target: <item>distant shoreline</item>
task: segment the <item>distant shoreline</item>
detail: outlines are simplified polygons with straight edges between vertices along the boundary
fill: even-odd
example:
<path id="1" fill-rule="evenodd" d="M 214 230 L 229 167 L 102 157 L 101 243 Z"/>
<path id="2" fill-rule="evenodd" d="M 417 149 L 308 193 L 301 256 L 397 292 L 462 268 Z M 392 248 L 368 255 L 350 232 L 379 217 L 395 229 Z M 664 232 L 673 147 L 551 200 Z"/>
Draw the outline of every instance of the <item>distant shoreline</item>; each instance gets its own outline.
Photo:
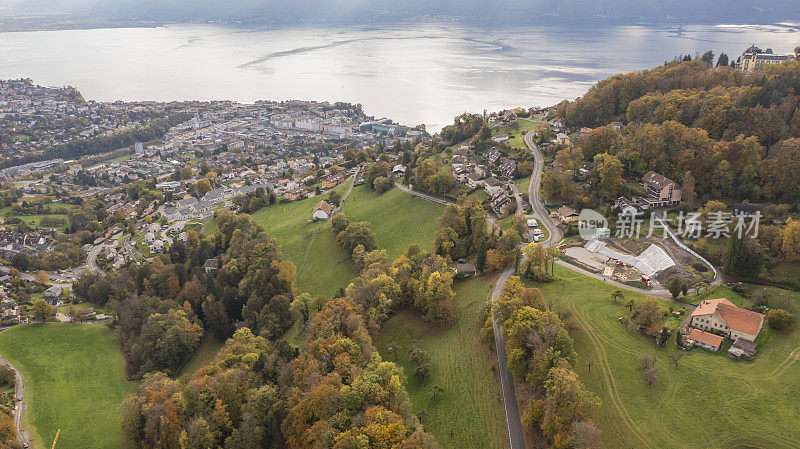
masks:
<path id="1" fill-rule="evenodd" d="M 153 28 L 163 25 L 155 22 L 133 21 L 111 21 L 70 16 L 44 16 L 10 17 L 0 15 L 0 33 L 19 32 L 48 31 L 83 30 L 103 29 L 112 28 Z"/>
<path id="2" fill-rule="evenodd" d="M 318 20 L 289 20 L 279 21 L 263 19 L 239 20 L 225 20 L 197 19 L 181 21 L 130 20 L 114 19 L 101 19 L 80 15 L 25 15 L 13 16 L 7 11 L 0 11 L 0 33 L 17 32 L 87 30 L 115 28 L 154 28 L 170 25 L 208 25 L 231 26 L 283 26 L 287 27 L 306 26 L 345 26 L 368 25 L 374 26 L 400 24 L 429 23 L 440 23 L 497 26 L 523 26 L 552 25 L 552 20 L 525 21 L 515 20 L 497 20 L 463 17 L 435 17 L 425 16 L 413 18 L 383 19 L 361 21 L 351 20 L 328 21 Z M 590 25 L 602 27 L 629 26 L 641 26 L 653 28 L 671 28 L 687 26 L 728 26 L 732 27 L 763 26 L 779 26 L 800 28 L 800 24 L 780 23 L 744 23 L 740 24 L 713 22 L 653 22 L 606 18 L 601 20 L 563 20 L 560 25 L 565 27 Z"/>

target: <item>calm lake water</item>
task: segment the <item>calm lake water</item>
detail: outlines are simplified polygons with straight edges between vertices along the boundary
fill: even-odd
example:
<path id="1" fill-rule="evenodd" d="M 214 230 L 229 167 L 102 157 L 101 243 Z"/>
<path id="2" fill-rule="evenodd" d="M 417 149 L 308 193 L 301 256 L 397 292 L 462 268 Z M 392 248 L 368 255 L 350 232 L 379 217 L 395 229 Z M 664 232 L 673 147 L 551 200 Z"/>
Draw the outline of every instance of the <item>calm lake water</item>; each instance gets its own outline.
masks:
<path id="1" fill-rule="evenodd" d="M 800 43 L 799 25 L 745 26 L 728 25 L 657 28 L 636 26 L 604 27 L 568 27 L 540 26 L 495 28 L 447 23 L 421 23 L 384 26 L 249 28 L 212 25 L 177 25 L 155 28 L 111 29 L 9 33 L 0 33 L 0 78 L 30 77 L 40 85 L 73 85 L 89 100 L 137 100 L 228 99 L 250 102 L 260 99 L 340 100 L 363 104 L 368 115 L 386 116 L 410 125 L 424 123 L 436 131 L 461 112 L 478 112 L 515 106 L 548 105 L 579 96 L 595 82 L 616 73 L 652 67 L 681 54 L 711 51 L 737 55 L 752 43 L 788 54 Z"/>

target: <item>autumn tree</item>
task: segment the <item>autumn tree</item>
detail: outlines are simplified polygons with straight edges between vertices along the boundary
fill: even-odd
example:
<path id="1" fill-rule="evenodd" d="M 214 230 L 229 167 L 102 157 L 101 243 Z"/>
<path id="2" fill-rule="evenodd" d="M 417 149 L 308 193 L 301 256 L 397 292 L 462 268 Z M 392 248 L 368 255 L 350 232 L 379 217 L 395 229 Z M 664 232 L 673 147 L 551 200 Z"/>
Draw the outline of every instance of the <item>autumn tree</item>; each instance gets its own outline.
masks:
<path id="1" fill-rule="evenodd" d="M 32 304 L 31 309 L 31 313 L 35 319 L 44 323 L 52 314 L 53 308 L 48 302 L 43 299 L 38 299 Z"/>
<path id="2" fill-rule="evenodd" d="M 555 447 L 567 447 L 573 435 L 573 425 L 577 422 L 587 421 L 590 410 L 601 403 L 599 399 L 583 386 L 575 372 L 571 369 L 567 363 L 563 362 L 551 369 L 545 383 L 545 395 L 543 401 L 543 409 L 541 421 L 541 428 L 545 436 L 551 441 Z"/>
<path id="3" fill-rule="evenodd" d="M 596 169 L 601 181 L 601 186 L 608 196 L 615 196 L 619 191 L 622 185 L 622 175 L 623 165 L 617 157 L 604 152 L 594 157 L 594 161 Z"/>
<path id="4" fill-rule="evenodd" d="M 646 300 L 636 308 L 634 315 L 634 319 L 638 325 L 646 329 L 650 334 L 657 332 L 663 323 L 664 316 L 669 312 L 660 306 L 657 300 L 652 298 Z"/>
<path id="5" fill-rule="evenodd" d="M 695 207 L 697 203 L 697 195 L 695 191 L 695 180 L 690 171 L 686 171 L 681 188 L 682 196 L 683 200 L 691 207 Z"/>
<path id="6" fill-rule="evenodd" d="M 796 220 L 789 220 L 781 233 L 782 244 L 781 249 L 785 259 L 788 261 L 793 262 L 800 261 L 800 221 Z"/>
<path id="7" fill-rule="evenodd" d="M 205 178 L 198 180 L 196 184 L 196 191 L 198 195 L 198 197 L 202 197 L 204 195 L 212 189 L 211 184 L 209 180 Z"/>

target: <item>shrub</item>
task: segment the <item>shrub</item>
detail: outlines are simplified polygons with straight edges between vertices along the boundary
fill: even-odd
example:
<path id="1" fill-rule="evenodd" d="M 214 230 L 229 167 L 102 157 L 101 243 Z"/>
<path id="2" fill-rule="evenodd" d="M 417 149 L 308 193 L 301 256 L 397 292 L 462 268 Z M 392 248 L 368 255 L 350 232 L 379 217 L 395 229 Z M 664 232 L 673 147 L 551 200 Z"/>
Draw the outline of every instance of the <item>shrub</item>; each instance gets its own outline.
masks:
<path id="1" fill-rule="evenodd" d="M 766 317 L 769 325 L 772 329 L 781 330 L 785 329 L 792 326 L 793 322 L 793 315 L 789 311 L 782 309 L 773 309 L 768 312 Z"/>

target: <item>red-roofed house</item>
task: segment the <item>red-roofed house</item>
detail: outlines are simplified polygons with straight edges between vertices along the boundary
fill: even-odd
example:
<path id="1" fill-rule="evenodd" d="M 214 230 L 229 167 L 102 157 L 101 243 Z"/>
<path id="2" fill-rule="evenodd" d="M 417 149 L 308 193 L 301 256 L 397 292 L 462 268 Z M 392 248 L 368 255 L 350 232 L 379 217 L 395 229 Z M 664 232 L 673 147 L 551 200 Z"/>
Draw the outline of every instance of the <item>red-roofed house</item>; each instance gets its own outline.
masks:
<path id="1" fill-rule="evenodd" d="M 332 205 L 323 200 L 315 206 L 312 212 L 312 216 L 313 220 L 324 219 L 326 220 L 331 218 L 333 207 Z"/>
<path id="2" fill-rule="evenodd" d="M 764 315 L 759 313 L 747 310 L 736 306 L 725 298 L 703 300 L 690 316 L 690 325 L 695 328 L 725 336 L 733 340 L 740 338 L 751 341 L 755 341 L 762 327 Z"/>
<path id="3" fill-rule="evenodd" d="M 723 341 L 723 337 L 703 331 L 699 329 L 692 329 L 687 337 L 688 341 L 687 343 L 695 345 L 711 351 L 717 351 L 720 347 Z"/>

